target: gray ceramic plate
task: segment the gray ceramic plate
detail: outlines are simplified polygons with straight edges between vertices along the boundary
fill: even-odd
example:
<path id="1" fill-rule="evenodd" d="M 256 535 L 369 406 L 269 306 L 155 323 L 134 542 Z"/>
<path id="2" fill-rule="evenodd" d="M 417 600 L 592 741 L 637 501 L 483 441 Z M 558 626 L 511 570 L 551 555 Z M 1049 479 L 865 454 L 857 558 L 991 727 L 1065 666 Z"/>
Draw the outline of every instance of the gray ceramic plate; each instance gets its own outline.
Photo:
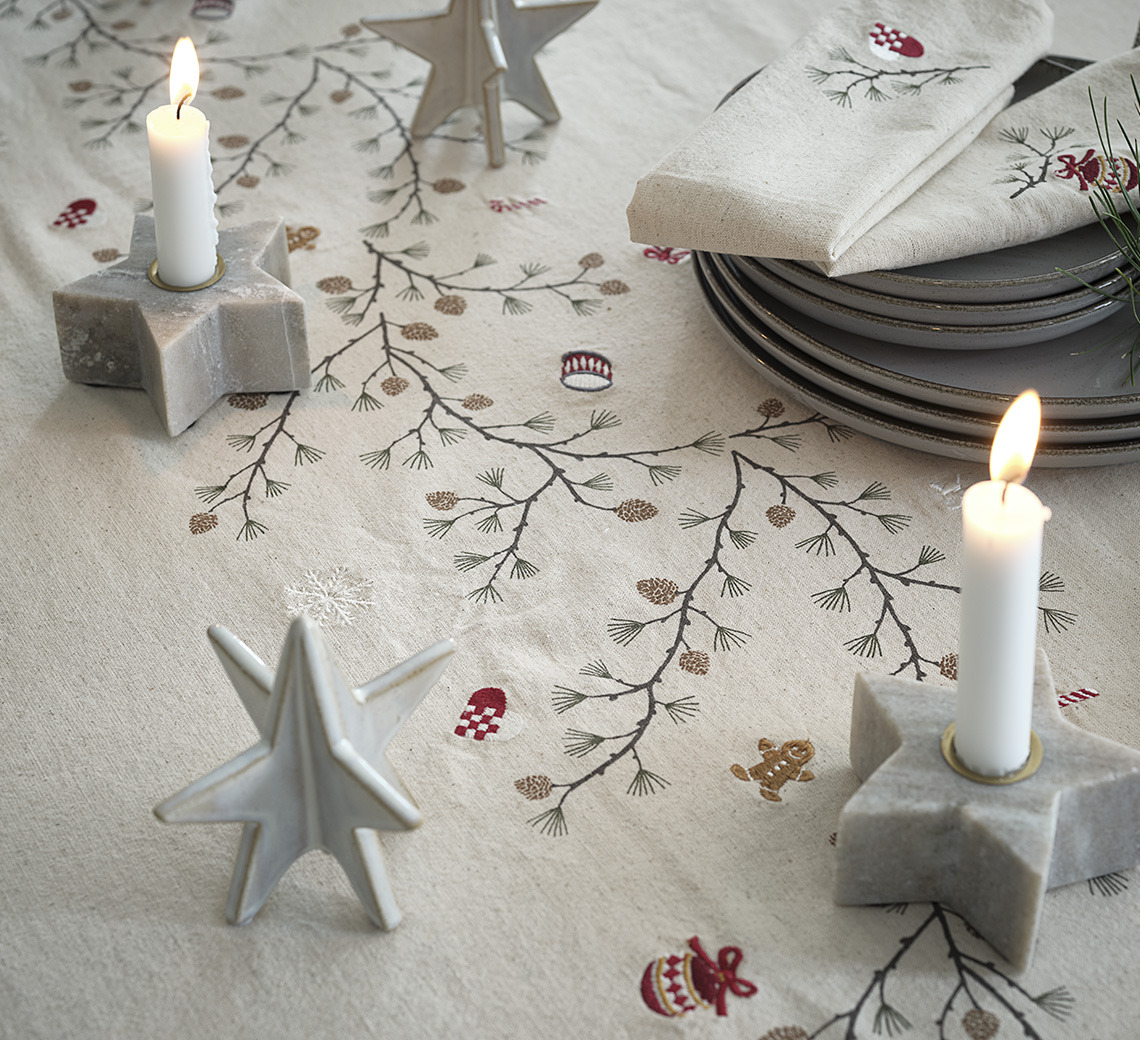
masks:
<path id="1" fill-rule="evenodd" d="M 707 296 L 711 294 L 736 327 L 739 335 L 816 387 L 832 393 L 856 406 L 886 417 L 919 424 L 941 432 L 959 434 L 991 442 L 1001 416 L 944 407 L 897 394 L 863 382 L 822 362 L 798 349 L 767 329 L 759 326 L 747 309 L 741 305 L 734 288 L 706 254 L 695 258 L 704 280 L 703 288 Z M 1039 442 L 1052 446 L 1099 444 L 1140 438 L 1140 414 L 1113 419 L 1044 421 Z"/>
<path id="2" fill-rule="evenodd" d="M 1074 284 L 1069 272 L 1090 283 L 1103 279 L 1123 262 L 1123 258 L 1099 224 L 1091 224 L 1047 239 L 982 254 L 892 271 L 881 271 L 845 276 L 836 280 L 855 287 L 914 300 L 956 303 L 998 303 L 1042 298 L 1064 292 Z"/>
<path id="3" fill-rule="evenodd" d="M 1060 317 L 1006 324 L 960 325 L 944 325 L 904 320 L 874 314 L 825 299 L 789 283 L 765 268 L 749 267 L 749 277 L 762 285 L 767 293 L 803 314 L 845 331 L 904 346 L 941 350 L 984 350 L 1007 349 L 1045 342 L 1092 326 L 1124 307 L 1126 302 L 1099 297 L 1096 302 Z"/>
<path id="4" fill-rule="evenodd" d="M 806 405 L 838 420 L 858 431 L 879 439 L 936 455 L 983 464 L 987 463 L 991 445 L 988 439 L 944 432 L 914 423 L 888 417 L 859 406 L 809 382 L 758 346 L 750 335 L 737 324 L 711 292 L 705 291 L 705 298 L 711 314 L 730 342 L 751 367 L 766 379 Z M 1047 468 L 1096 466 L 1140 461 L 1140 439 L 1115 442 L 1062 446 L 1040 445 L 1034 461 L 1035 466 Z M 706 282 L 698 265 L 696 273 L 704 291 Z"/>
<path id="5" fill-rule="evenodd" d="M 1015 395 L 1031 383 L 1041 395 L 1045 420 L 1110 420 L 1140 414 L 1140 386 L 1130 385 L 1128 351 L 1138 333 L 1129 310 L 1119 311 L 1093 332 L 1076 333 L 1044 344 L 993 352 L 915 350 L 848 333 L 803 315 L 773 299 L 737 274 L 730 258 L 701 253 L 703 262 L 715 265 L 736 299 L 751 314 L 750 326 L 761 325 L 778 337 L 827 365 L 861 381 L 910 399 L 1000 418 Z"/>
<path id="6" fill-rule="evenodd" d="M 965 303 L 912 300 L 856 287 L 839 280 L 827 278 L 793 261 L 777 259 L 733 257 L 742 274 L 765 289 L 771 274 L 820 298 L 871 314 L 898 320 L 957 326 L 999 325 L 1038 321 L 1062 317 L 1099 302 L 1106 293 L 1115 293 L 1124 285 L 1125 277 L 1114 271 L 1088 289 L 1074 280 L 1069 280 L 1068 291 L 1037 299 L 1005 302 Z"/>

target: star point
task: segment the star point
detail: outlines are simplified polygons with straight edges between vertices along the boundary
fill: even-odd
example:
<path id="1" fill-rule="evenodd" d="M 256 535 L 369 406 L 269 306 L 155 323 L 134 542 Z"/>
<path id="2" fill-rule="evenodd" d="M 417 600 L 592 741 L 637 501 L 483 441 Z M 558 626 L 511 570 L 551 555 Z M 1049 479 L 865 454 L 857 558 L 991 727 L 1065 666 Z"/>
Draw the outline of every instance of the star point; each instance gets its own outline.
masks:
<path id="1" fill-rule="evenodd" d="M 350 688 L 331 659 L 318 626 L 302 614 L 291 624 L 275 676 L 240 640 L 218 625 L 208 630 L 211 642 L 261 737 L 254 746 L 157 806 L 154 814 L 165 823 L 245 822 L 226 908 L 227 920 L 240 925 L 252 919 L 292 862 L 311 849 L 325 849 L 337 858 L 374 925 L 388 931 L 401 919 L 384 867 L 377 830 L 410 830 L 420 825 L 423 815 L 384 754 L 388 743 L 441 675 L 455 647 L 450 640 L 439 642 L 359 689 Z"/>

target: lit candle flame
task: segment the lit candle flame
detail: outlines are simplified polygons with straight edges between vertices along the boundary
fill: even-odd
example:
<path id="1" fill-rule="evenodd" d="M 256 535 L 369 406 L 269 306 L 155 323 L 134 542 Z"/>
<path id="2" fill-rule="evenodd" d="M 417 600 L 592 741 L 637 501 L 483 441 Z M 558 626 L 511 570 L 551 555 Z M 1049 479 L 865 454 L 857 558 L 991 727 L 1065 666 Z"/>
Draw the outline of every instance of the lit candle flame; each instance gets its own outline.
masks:
<path id="1" fill-rule="evenodd" d="M 1041 415 L 1041 401 L 1035 390 L 1026 390 L 1013 402 L 1000 423 L 993 442 L 990 459 L 990 479 L 1019 484 L 1023 482 L 1029 471 L 1037 444 Z"/>
<path id="2" fill-rule="evenodd" d="M 189 103 L 196 93 L 199 81 L 199 65 L 194 45 L 189 37 L 184 37 L 178 40 L 173 53 L 169 83 L 170 99 L 171 106 L 179 107 L 181 102 Z"/>

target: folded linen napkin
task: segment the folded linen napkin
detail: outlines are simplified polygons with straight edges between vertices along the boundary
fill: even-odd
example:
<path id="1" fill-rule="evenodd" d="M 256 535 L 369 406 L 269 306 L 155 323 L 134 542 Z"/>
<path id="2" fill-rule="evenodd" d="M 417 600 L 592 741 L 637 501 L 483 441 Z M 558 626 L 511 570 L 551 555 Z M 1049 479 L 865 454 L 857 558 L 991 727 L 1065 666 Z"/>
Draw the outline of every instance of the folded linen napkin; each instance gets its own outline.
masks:
<path id="1" fill-rule="evenodd" d="M 1042 0 L 850 0 L 833 10 L 783 57 L 765 68 L 715 112 L 689 139 L 640 180 L 627 212 L 632 240 L 645 243 L 804 260 L 831 261 L 969 143 L 1008 98 L 1008 86 L 1046 50 L 1051 36 L 1052 13 Z"/>
<path id="2" fill-rule="evenodd" d="M 1089 197 L 1098 184 L 1109 189 L 1122 211 L 1126 206 L 1124 192 L 1137 188 L 1138 171 L 1127 142 L 1115 124 L 1120 119 L 1131 140 L 1137 136 L 1136 104 L 1130 76 L 1140 77 L 1139 48 L 1089 66 L 1000 113 L 964 151 L 835 260 L 819 264 L 826 274 L 834 276 L 884 268 L 897 268 L 984 252 L 1040 239 L 1092 222 L 1096 218 Z M 1090 92 L 1100 114 L 1108 98 L 1111 160 L 1099 137 L 1090 102 Z"/>

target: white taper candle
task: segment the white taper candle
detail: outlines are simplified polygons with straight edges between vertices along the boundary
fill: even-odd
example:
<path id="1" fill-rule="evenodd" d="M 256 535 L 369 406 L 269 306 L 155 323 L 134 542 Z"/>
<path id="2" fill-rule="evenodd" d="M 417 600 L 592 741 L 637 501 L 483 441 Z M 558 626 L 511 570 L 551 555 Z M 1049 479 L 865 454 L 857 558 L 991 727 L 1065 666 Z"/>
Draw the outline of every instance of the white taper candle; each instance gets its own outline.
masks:
<path id="1" fill-rule="evenodd" d="M 190 105 L 198 86 L 198 63 L 192 44 L 187 37 L 177 43 L 172 61 L 170 84 L 171 104 L 159 107 L 148 113 L 146 121 L 150 155 L 153 207 L 158 257 L 158 276 L 168 284 L 181 287 L 198 285 L 210 279 L 215 271 L 218 239 L 208 133 L 209 124 L 204 115 Z"/>
<path id="2" fill-rule="evenodd" d="M 1011 406 L 995 439 L 990 480 L 970 486 L 961 501 L 964 539 L 955 752 L 965 767 L 985 776 L 1003 776 L 1019 769 L 1029 756 L 1036 641 L 1038 593 L 1043 527 L 1050 513 L 1033 493 L 1019 484 L 1027 474 L 1035 448 L 1040 416 L 1040 400 L 1033 391 L 1027 391 Z"/>

